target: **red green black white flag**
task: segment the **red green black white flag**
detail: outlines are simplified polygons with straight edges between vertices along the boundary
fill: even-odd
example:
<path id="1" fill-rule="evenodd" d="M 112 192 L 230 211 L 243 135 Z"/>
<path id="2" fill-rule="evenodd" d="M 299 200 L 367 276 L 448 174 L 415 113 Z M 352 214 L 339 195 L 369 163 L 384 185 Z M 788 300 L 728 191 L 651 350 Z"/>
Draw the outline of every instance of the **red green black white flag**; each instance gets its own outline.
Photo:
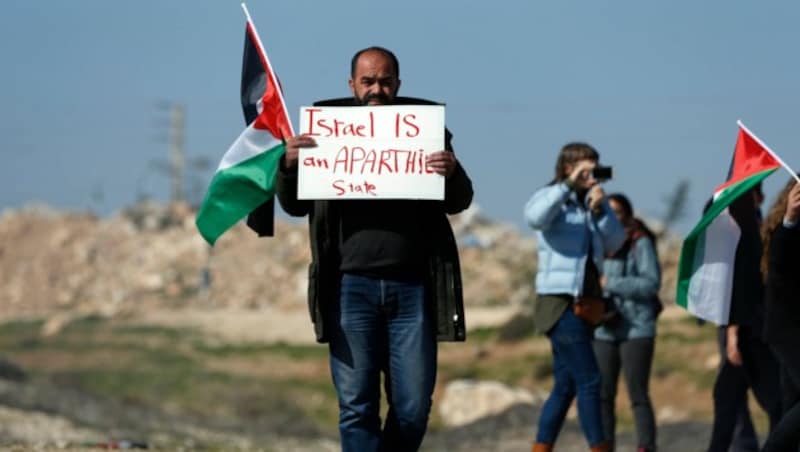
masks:
<path id="1" fill-rule="evenodd" d="M 225 153 L 211 182 L 196 219 L 196 225 L 203 238 L 212 246 L 221 235 L 236 223 L 262 204 L 274 197 L 276 175 L 281 157 L 285 150 L 285 139 L 292 136 L 293 132 L 278 83 L 251 19 L 248 14 L 243 58 L 241 99 L 247 127 Z"/>
<path id="2" fill-rule="evenodd" d="M 728 210 L 729 205 L 775 171 L 781 165 L 780 159 L 739 121 L 739 132 L 727 180 L 716 188 L 710 205 L 699 222 L 684 240 L 679 261 L 676 303 L 696 316 L 720 325 L 726 325 L 729 318 L 735 256 L 741 232 Z"/>

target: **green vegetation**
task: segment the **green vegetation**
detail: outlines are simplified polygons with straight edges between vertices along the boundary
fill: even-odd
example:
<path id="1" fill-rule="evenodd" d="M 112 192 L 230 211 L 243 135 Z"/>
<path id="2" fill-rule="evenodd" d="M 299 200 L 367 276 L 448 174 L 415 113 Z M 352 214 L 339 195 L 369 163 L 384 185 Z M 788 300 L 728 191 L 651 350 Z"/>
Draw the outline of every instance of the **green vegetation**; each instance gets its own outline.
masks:
<path id="1" fill-rule="evenodd" d="M 18 321 L 0 324 L 0 349 L 5 356 L 22 367 L 31 379 L 149 409 L 177 419 L 189 419 L 198 426 L 255 435 L 279 432 L 297 435 L 321 433 L 335 437 L 338 407 L 328 368 L 328 352 L 326 346 L 277 343 L 232 343 L 205 336 L 199 330 L 125 324 L 122 320 L 88 317 L 72 322 L 52 337 L 42 335 L 43 322 L 37 321 Z M 552 360 L 547 338 L 531 335 L 529 318 L 521 316 L 504 326 L 471 330 L 467 343 L 444 343 L 440 345 L 437 395 L 441 396 L 444 383 L 464 378 L 498 381 L 537 392 L 547 392 L 552 384 Z M 708 325 L 701 327 L 692 320 L 678 318 L 660 320 L 651 384 L 655 410 L 668 405 L 685 413 L 691 419 L 709 420 L 712 413 L 711 390 L 715 376 L 716 329 Z M 618 404 L 618 423 L 621 430 L 633 429 L 624 385 L 620 383 Z M 765 418 L 757 408 L 753 413 L 760 428 L 765 425 Z M 433 429 L 441 424 L 435 408 L 432 417 Z"/>
<path id="2" fill-rule="evenodd" d="M 206 355 L 218 357 L 229 357 L 233 356 L 246 357 L 256 357 L 260 355 L 279 355 L 294 359 L 302 360 L 311 359 L 327 359 L 328 355 L 328 351 L 327 347 L 318 345 L 291 345 L 281 342 L 274 344 L 211 344 L 201 341 L 194 341 L 194 348 L 195 350 Z"/>
<path id="3" fill-rule="evenodd" d="M 498 332 L 497 328 L 486 327 L 482 327 L 469 331 L 468 336 L 468 341 L 471 343 L 485 343 L 497 337 Z"/>
<path id="4" fill-rule="evenodd" d="M 90 317 L 72 322 L 59 333 L 48 337 L 41 335 L 42 322 L 13 322 L 0 325 L 0 348 L 13 361 L 19 363 L 34 380 L 49 382 L 59 387 L 76 389 L 85 393 L 149 408 L 168 415 L 194 419 L 201 425 L 262 431 L 267 433 L 276 431 L 301 435 L 312 432 L 334 432 L 338 410 L 328 371 L 316 372 L 317 368 L 327 369 L 327 348 L 319 346 L 293 346 L 285 344 L 214 344 L 204 340 L 198 332 L 191 330 L 117 324 L 113 321 Z"/>

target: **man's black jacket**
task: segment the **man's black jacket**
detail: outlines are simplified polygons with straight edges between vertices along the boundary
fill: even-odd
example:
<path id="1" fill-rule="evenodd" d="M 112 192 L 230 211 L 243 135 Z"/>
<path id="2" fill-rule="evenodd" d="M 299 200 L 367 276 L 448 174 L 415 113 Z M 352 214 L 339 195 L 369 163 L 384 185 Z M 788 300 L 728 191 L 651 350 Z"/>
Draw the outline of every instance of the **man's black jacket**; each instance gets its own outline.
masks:
<path id="1" fill-rule="evenodd" d="M 445 182 L 445 201 L 421 201 L 420 221 L 425 221 L 430 232 L 428 243 L 424 244 L 429 250 L 426 277 L 426 299 L 436 322 L 436 336 L 439 341 L 462 341 L 466 338 L 460 266 L 455 238 L 446 215 L 460 212 L 470 205 L 473 196 L 472 183 L 459 163 L 454 172 Z M 283 210 L 293 216 L 308 216 L 312 260 L 309 267 L 308 307 L 318 342 L 327 342 L 330 322 L 335 322 L 330 308 L 338 301 L 340 279 L 339 233 L 341 221 L 337 202 L 328 200 L 297 200 L 297 171 L 278 170 L 276 193 Z M 354 106 L 354 98 L 338 98 L 314 103 L 315 106 Z M 394 104 L 405 105 L 437 105 L 433 102 L 415 98 L 397 97 Z M 451 134 L 446 130 L 446 150 L 453 152 L 450 144 Z"/>

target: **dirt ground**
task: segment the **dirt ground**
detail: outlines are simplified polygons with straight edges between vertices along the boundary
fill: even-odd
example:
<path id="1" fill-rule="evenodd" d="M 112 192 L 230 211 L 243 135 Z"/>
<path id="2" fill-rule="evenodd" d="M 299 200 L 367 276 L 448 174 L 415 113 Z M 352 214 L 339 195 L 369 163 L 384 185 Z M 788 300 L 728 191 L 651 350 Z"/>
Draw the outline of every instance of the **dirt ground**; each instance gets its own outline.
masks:
<path id="1" fill-rule="evenodd" d="M 312 405 L 324 410 L 327 433 L 298 436 L 266 433 L 270 439 L 264 444 L 264 433 L 254 436 L 238 428 L 229 431 L 209 424 L 193 425 L 188 419 L 165 417 L 165 422 L 177 422 L 176 435 L 190 437 L 180 450 L 197 450 L 199 440 L 231 445 L 222 449 L 201 447 L 206 450 L 326 451 L 338 450 L 331 410 L 336 410 L 328 374 L 327 357 L 323 347 L 314 345 L 311 326 L 305 310 L 277 308 L 254 310 L 232 308 L 156 310 L 103 320 L 77 337 L 66 322 L 50 336 L 39 334 L 13 342 L 18 363 L 43 375 L 56 375 L 88 369 L 102 360 L 109 371 L 126 369 L 120 347 L 136 344 L 144 350 L 159 350 L 182 359 L 191 358 L 201 371 L 227 378 L 232 382 L 296 382 L 298 394 L 319 394 Z M 549 343 L 539 336 L 510 341 L 497 340 L 497 331 L 519 311 L 509 308 L 468 308 L 467 319 L 472 334 L 466 343 L 450 343 L 440 346 L 439 371 L 431 428 L 422 449 L 428 451 L 464 452 L 482 450 L 508 451 L 527 450 L 534 433 L 540 403 L 552 384 L 548 369 Z M 712 415 L 711 386 L 719 358 L 712 325 L 698 326 L 681 308 L 668 307 L 662 315 L 651 382 L 651 394 L 660 430 L 661 450 L 703 450 L 708 440 Z M 6 402 L 18 400 L 16 388 L 0 384 L 0 444 L 7 450 L 103 450 L 91 447 L 115 437 L 101 425 L 77 421 L 68 408 L 47 409 L 49 396 L 38 390 L 40 399 L 19 407 Z M 462 427 L 447 428 L 437 419 L 443 385 L 459 377 L 498 381 L 534 393 L 537 403 L 521 405 Z M 617 402 L 619 451 L 634 446 L 635 436 L 626 392 L 622 384 Z M 586 450 L 573 406 L 559 444 L 559 451 Z M 753 416 L 762 434 L 766 426 L 765 416 L 752 404 Z M 131 326 L 142 330 L 134 336 L 114 338 L 115 333 Z M 98 341 L 85 343 L 85 353 L 79 340 Z M 3 336 L 12 341 L 17 332 Z M 129 351 L 131 357 L 139 356 L 136 350 Z M 167 403 L 166 414 L 174 411 Z"/>

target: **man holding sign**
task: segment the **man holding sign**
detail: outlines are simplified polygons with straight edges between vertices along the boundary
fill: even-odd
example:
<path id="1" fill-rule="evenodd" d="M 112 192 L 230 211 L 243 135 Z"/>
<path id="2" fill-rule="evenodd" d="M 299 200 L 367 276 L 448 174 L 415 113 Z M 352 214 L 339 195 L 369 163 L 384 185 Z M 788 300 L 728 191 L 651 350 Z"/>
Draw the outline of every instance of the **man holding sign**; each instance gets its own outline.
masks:
<path id="1" fill-rule="evenodd" d="M 452 151 L 449 132 L 443 130 L 443 121 L 437 127 L 444 133 L 443 148 L 425 150 L 404 140 L 431 123 L 419 120 L 411 104 L 426 108 L 434 103 L 417 99 L 396 97 L 400 85 L 398 61 L 391 51 L 372 46 L 353 55 L 349 85 L 354 98 L 315 103 L 319 109 L 304 109 L 307 125 L 301 135 L 288 139 L 277 180 L 277 194 L 283 210 L 294 216 L 308 215 L 312 260 L 309 271 L 309 306 L 318 342 L 329 342 L 331 372 L 339 399 L 341 443 L 343 451 L 413 451 L 419 448 L 426 430 L 436 373 L 437 340 L 464 341 L 465 331 L 460 270 L 455 238 L 446 216 L 467 209 L 473 197 L 471 182 Z M 323 151 L 325 138 L 343 138 L 382 138 L 380 114 L 390 108 L 381 106 L 399 107 L 396 118 L 395 140 L 392 144 L 360 142 L 355 145 L 340 144 L 326 155 Z M 399 174 L 403 177 L 422 177 L 440 184 L 438 196 L 414 195 L 415 191 L 392 190 L 391 200 L 385 193 L 394 182 L 375 182 Z M 323 191 L 298 196 L 298 179 L 305 177 L 311 186 L 327 172 L 332 174 L 332 182 L 321 185 Z M 324 116 L 327 106 L 364 107 L 355 110 L 361 119 L 340 120 Z M 389 408 L 385 425 L 381 426 L 379 403 L 382 372 Z"/>

